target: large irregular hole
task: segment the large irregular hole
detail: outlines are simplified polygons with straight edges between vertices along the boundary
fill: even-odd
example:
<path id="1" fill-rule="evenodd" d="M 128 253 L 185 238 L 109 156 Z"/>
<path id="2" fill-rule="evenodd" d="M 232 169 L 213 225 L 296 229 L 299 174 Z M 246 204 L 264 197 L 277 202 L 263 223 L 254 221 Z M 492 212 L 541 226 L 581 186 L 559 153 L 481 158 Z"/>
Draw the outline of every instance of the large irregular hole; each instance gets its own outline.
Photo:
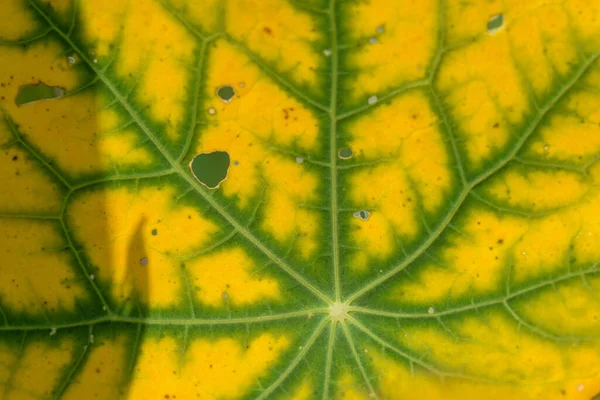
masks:
<path id="1" fill-rule="evenodd" d="M 15 100 L 17 106 L 28 104 L 42 100 L 54 99 L 62 97 L 65 93 L 65 89 L 57 86 L 49 86 L 42 82 L 37 83 L 39 84 L 21 86 Z"/>
<path id="2" fill-rule="evenodd" d="M 231 101 L 235 94 L 235 90 L 232 86 L 226 85 L 227 86 L 222 86 L 218 88 L 216 93 L 219 98 L 223 101 L 227 103 Z"/>
<path id="3" fill-rule="evenodd" d="M 199 154 L 193 158 L 189 165 L 192 173 L 199 182 L 210 189 L 217 189 L 227 176 L 230 164 L 230 157 L 228 153 L 223 151 L 216 151 L 208 153 L 203 153 Z"/>
<path id="4" fill-rule="evenodd" d="M 487 30 L 489 34 L 493 34 L 495 33 L 502 28 L 504 22 L 504 18 L 502 13 L 491 16 L 487 23 Z"/>

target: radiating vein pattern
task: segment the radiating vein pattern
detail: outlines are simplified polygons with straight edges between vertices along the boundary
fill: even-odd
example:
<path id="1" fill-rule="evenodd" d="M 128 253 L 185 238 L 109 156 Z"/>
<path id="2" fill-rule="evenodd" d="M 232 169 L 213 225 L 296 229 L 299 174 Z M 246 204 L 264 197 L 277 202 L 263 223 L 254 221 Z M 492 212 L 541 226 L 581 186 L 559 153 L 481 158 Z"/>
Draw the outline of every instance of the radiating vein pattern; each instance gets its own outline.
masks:
<path id="1" fill-rule="evenodd" d="M 600 5 L 583 0 L 469 2 L 449 0 L 141 0 L 121 2 L 94 0 L 9 0 L 0 5 L 0 16 L 9 21 L 0 28 L 0 163 L 0 375 L 0 398 L 13 399 L 188 399 L 407 399 L 521 398 L 526 399 L 595 399 L 600 387 Z M 226 154 L 227 164 L 215 185 L 203 181 L 215 171 L 193 161 L 211 154 Z M 40 91 L 55 87 L 54 98 Z"/>

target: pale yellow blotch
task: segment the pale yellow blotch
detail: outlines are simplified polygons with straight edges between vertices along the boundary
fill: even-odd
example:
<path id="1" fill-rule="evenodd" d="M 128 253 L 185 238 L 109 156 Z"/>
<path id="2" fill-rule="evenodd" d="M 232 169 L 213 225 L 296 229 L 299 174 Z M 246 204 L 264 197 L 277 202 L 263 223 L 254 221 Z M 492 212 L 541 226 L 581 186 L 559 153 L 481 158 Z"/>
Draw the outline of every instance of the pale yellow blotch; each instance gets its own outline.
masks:
<path id="1" fill-rule="evenodd" d="M 55 221 L 49 221 L 3 218 L 0 225 L 0 258 L 6 267 L 0 269 L 0 292 L 2 296 L 2 304 L 17 311 L 25 311 L 37 314 L 50 310 L 64 309 L 73 311 L 77 303 L 88 298 L 83 282 L 77 270 L 78 266 L 69 251 L 65 249 L 67 245 L 59 226 Z"/>
<path id="2" fill-rule="evenodd" d="M 473 81 L 464 85 L 461 89 L 453 92 L 448 96 L 448 102 L 454 106 L 453 111 L 456 118 L 460 121 L 460 126 L 464 129 L 457 133 L 457 137 L 461 137 L 461 141 L 466 147 L 467 159 L 476 165 L 480 164 L 488 157 L 506 145 L 510 137 L 509 127 L 503 120 L 502 112 L 498 110 L 493 100 L 486 96 L 487 91 L 484 83 L 480 81 Z"/>
<path id="3" fill-rule="evenodd" d="M 549 93 L 556 82 L 556 78 L 563 78 L 572 71 L 573 67 L 577 64 L 579 43 L 574 42 L 573 36 L 569 34 L 571 23 L 563 5 L 548 1 L 546 6 L 537 4 L 529 9 L 523 10 L 519 16 L 516 11 L 508 10 L 509 15 L 515 15 L 508 32 L 516 62 L 520 66 L 525 78 L 531 85 L 536 95 L 540 97 Z M 517 7 L 522 7 L 524 2 L 511 1 Z"/>
<path id="4" fill-rule="evenodd" d="M 506 25 L 511 16 L 506 14 L 504 7 L 504 2 L 500 0 L 490 0 L 488 1 L 478 1 L 474 2 L 458 1 L 448 2 L 446 9 L 445 37 L 447 44 L 451 46 L 463 43 L 470 39 L 487 34 L 487 24 L 490 18 L 501 13 L 504 15 L 504 21 Z"/>
<path id="5" fill-rule="evenodd" d="M 123 336 L 112 339 L 104 338 L 90 346 L 89 354 L 83 365 L 83 368 L 74 375 L 62 398 L 69 400 L 77 400 L 87 398 L 91 398 L 99 400 L 109 400 L 118 398 L 122 392 L 128 357 L 127 341 Z"/>
<path id="6" fill-rule="evenodd" d="M 141 139 L 132 131 L 104 133 L 101 130 L 103 113 L 97 112 L 101 105 L 93 93 L 87 92 L 48 101 L 29 104 L 21 107 L 11 114 L 29 141 L 41 148 L 44 154 L 53 159 L 55 164 L 72 175 L 86 174 L 104 171 L 113 171 L 115 167 L 135 165 L 143 167 L 150 164 L 154 159 L 149 151 L 140 146 Z M 33 120 L 30 115 L 37 115 Z"/>
<path id="7" fill-rule="evenodd" d="M 513 263 L 511 281 L 515 283 L 519 283 L 535 277 L 546 276 L 549 272 L 559 269 L 565 269 L 569 262 L 569 249 L 576 235 L 581 229 L 581 222 L 582 216 L 579 210 L 575 209 L 550 215 L 540 219 L 534 220 L 530 223 L 528 232 L 514 248 L 512 258 Z"/>
<path id="8" fill-rule="evenodd" d="M 235 248 L 200 257 L 187 263 L 186 268 L 190 276 L 191 285 L 196 288 L 195 293 L 197 298 L 203 303 L 212 307 L 241 306 L 251 304 L 263 299 L 280 300 L 281 294 L 278 282 L 266 275 L 253 271 L 256 266 L 254 261 L 243 249 Z"/>
<path id="9" fill-rule="evenodd" d="M 348 17 L 350 36 L 346 41 L 363 42 L 361 46 L 352 49 L 348 61 L 357 74 L 351 74 L 346 84 L 350 87 L 347 94 L 353 101 L 362 100 L 366 102 L 370 95 L 384 93 L 405 83 L 424 78 L 430 63 L 436 51 L 438 31 L 438 3 L 431 0 L 414 1 L 408 0 L 376 0 L 368 2 L 355 2 L 349 3 Z"/>
<path id="10" fill-rule="evenodd" d="M 600 152 L 600 98 L 593 88 L 589 91 L 578 91 L 569 95 L 566 104 L 568 113 L 553 115 L 549 120 L 535 135 L 531 143 L 526 149 L 526 154 L 532 155 L 537 159 L 545 159 L 572 164 L 585 164 Z M 596 87 L 600 87 L 600 80 L 596 82 L 588 82 Z"/>
<path id="11" fill-rule="evenodd" d="M 322 36 L 321 30 L 317 28 L 315 18 L 300 10 L 295 8 L 287 0 L 228 0 L 226 7 L 226 25 L 228 33 L 241 42 L 260 57 L 273 64 L 276 69 L 290 75 L 293 80 L 303 85 L 314 87 L 322 80 L 319 75 L 318 70 L 324 68 L 324 57 L 314 48 L 315 44 Z"/>
<path id="12" fill-rule="evenodd" d="M 524 319 L 549 332 L 559 335 L 565 335 L 575 337 L 582 337 L 599 336 L 600 330 L 600 304 L 596 294 L 600 288 L 600 278 L 591 275 L 586 277 L 585 286 L 580 279 L 572 280 L 565 284 L 559 283 L 550 289 L 545 290 L 541 293 L 528 297 L 522 301 L 518 302 L 517 310 Z"/>
<path id="13" fill-rule="evenodd" d="M 152 155 L 145 148 L 140 146 L 140 141 L 138 135 L 130 131 L 121 133 L 114 135 L 107 135 L 98 139 L 98 146 L 103 157 L 103 167 L 108 170 L 110 167 L 134 165 L 141 167 L 150 165 L 154 159 Z"/>
<path id="14" fill-rule="evenodd" d="M 1 360 L 7 361 L 9 365 L 4 365 L 10 372 L 2 374 L 4 379 L 0 379 L 0 397 L 7 400 L 30 400 L 44 398 L 51 398 L 56 390 L 65 368 L 69 367 L 73 360 L 73 352 L 78 350 L 71 339 L 62 339 L 55 343 L 49 343 L 41 341 L 31 341 L 24 345 L 23 352 L 19 355 L 19 348 L 0 345 Z"/>
<path id="15" fill-rule="evenodd" d="M 444 143 L 446 139 L 440 130 L 438 116 L 432 111 L 429 100 L 422 92 L 415 91 L 393 99 L 390 105 L 382 105 L 373 111 L 352 122 L 345 128 L 352 137 L 350 146 L 357 157 L 370 161 L 387 160 L 396 167 L 402 169 L 410 177 L 415 189 L 421 197 L 425 212 L 435 212 L 443 203 L 452 183 L 449 163 L 448 150 Z M 371 185 L 361 185 L 366 191 L 371 189 Z"/>
<path id="16" fill-rule="evenodd" d="M 565 172 L 538 172 L 525 183 L 520 176 L 508 172 L 504 185 L 495 183 L 491 186 L 501 199 L 504 195 L 507 201 L 541 210 L 557 207 L 548 214 L 536 218 L 518 217 L 527 226 L 527 230 L 512 248 L 510 257 L 512 266 L 511 281 L 515 283 L 521 283 L 533 278 L 543 277 L 555 271 L 568 269 L 570 263 L 572 268 L 596 262 L 600 257 L 599 243 L 600 237 L 600 191 L 598 187 L 600 164 L 591 166 L 589 177 L 593 182 L 580 181 L 577 175 Z M 537 189 L 529 190 L 532 186 Z M 506 190 L 510 191 L 510 197 Z M 546 187 L 546 183 L 551 187 Z"/>
<path id="17" fill-rule="evenodd" d="M 0 40 L 16 40 L 28 37 L 31 33 L 35 32 L 38 25 L 33 17 L 31 10 L 27 5 L 27 3 L 21 0 L 3 0 L 2 5 L 0 8 L 0 21 L 10 21 L 10 23 L 6 23 L 0 24 Z"/>
<path id="18" fill-rule="evenodd" d="M 68 62 L 67 57 L 64 53 L 64 48 L 55 41 L 49 41 L 45 43 L 34 43 L 26 47 L 18 46 L 0 46 L 0 57 L 3 61 L 0 65 L 0 92 L 3 111 L 12 116 L 19 110 L 29 110 L 26 115 L 30 118 L 22 120 L 32 124 L 37 121 L 31 121 L 32 112 L 28 105 L 20 107 L 16 105 L 15 101 L 21 85 L 35 85 L 41 81 L 50 86 L 58 86 L 66 90 L 67 92 L 77 87 L 83 83 Z M 35 117 L 42 117 L 41 112 L 54 101 L 42 101 L 30 105 L 41 104 L 47 106 L 38 110 Z"/>
<path id="19" fill-rule="evenodd" d="M 427 304 L 479 294 L 498 290 L 504 283 L 502 276 L 507 269 L 511 250 L 527 230 L 527 223 L 521 219 L 508 216 L 500 217 L 490 212 L 481 210 L 474 210 L 464 225 L 459 227 L 461 233 L 452 233 L 447 240 L 449 244 L 440 249 L 440 254 L 436 256 L 440 261 L 432 262 L 424 266 L 422 271 L 416 275 L 416 279 L 397 285 L 390 293 L 391 298 L 407 301 Z"/>
<path id="20" fill-rule="evenodd" d="M 71 21 L 73 3 L 73 0 L 41 0 L 41 3 L 45 6 L 50 7 L 54 11 L 64 24 L 69 24 Z"/>
<path id="21" fill-rule="evenodd" d="M 291 396 L 287 395 L 281 397 L 281 400 L 309 400 L 313 398 L 315 394 L 314 387 L 312 380 L 306 379 L 292 392 Z"/>
<path id="22" fill-rule="evenodd" d="M 80 8 L 79 13 L 82 22 L 80 28 L 84 39 L 88 42 L 92 57 L 106 57 L 110 55 L 113 47 L 117 45 L 116 41 L 119 34 L 122 30 L 123 17 L 128 8 L 128 1 L 117 4 L 116 0 L 109 1 L 103 0 L 87 0 L 79 5 Z"/>
<path id="23" fill-rule="evenodd" d="M 493 0 L 482 2 L 452 2 L 448 8 L 447 34 L 449 45 L 465 44 L 470 39 L 484 40 L 488 34 L 487 23 L 493 16 L 502 14 L 504 21 L 502 30 L 492 33 L 493 36 L 507 36 L 514 59 L 537 96 L 547 95 L 556 83 L 555 79 L 563 77 L 571 71 L 578 57 L 578 49 L 581 45 L 572 34 L 577 18 L 570 18 L 566 10 L 573 7 L 567 2 L 559 4 L 551 0 L 525 2 L 517 0 L 501 1 Z"/>
<path id="24" fill-rule="evenodd" d="M 122 36 L 117 57 L 115 62 L 117 73 L 126 80 L 136 80 L 135 99 L 148 107 L 148 112 L 152 119 L 164 125 L 168 136 L 176 140 L 180 134 L 189 94 L 187 91 L 192 77 L 192 72 L 189 67 L 193 64 L 196 44 L 190 33 L 158 2 L 147 0 L 137 0 L 127 10 L 123 18 Z M 124 8 L 118 1 L 112 1 L 112 6 L 116 8 Z M 113 18 L 114 11 L 108 11 L 109 18 Z"/>
<path id="25" fill-rule="evenodd" d="M 509 125 L 517 125 L 522 123 L 529 106 L 526 90 L 522 87 L 520 74 L 514 64 L 506 36 L 500 34 L 482 39 L 449 52 L 442 62 L 436 85 L 440 93 L 444 94 L 457 125 L 455 129 L 460 141 L 466 146 L 467 155 L 473 166 L 477 167 L 507 145 L 510 138 Z"/>
<path id="26" fill-rule="evenodd" d="M 0 345 L 0 391 L 6 391 L 6 384 L 10 377 L 12 373 L 11 367 L 19 360 L 19 356 L 14 346 L 10 346 L 2 342 Z"/>
<path id="27" fill-rule="evenodd" d="M 132 128 L 122 128 L 126 122 L 114 109 L 106 107 L 106 103 L 105 99 L 99 99 L 97 119 L 96 123 L 98 131 L 104 133 L 97 137 L 97 146 L 106 165 L 111 167 L 133 165 L 140 167 L 151 165 L 155 159 L 147 149 L 141 145 L 141 141 L 138 133 Z"/>
<path id="28" fill-rule="evenodd" d="M 412 92 L 391 100 L 391 104 L 382 106 L 343 127 L 351 137 L 350 145 L 356 158 L 367 161 L 386 161 L 377 166 L 360 170 L 352 175 L 350 196 L 357 207 L 364 207 L 372 211 L 372 215 L 365 221 L 352 217 L 353 241 L 363 249 L 353 257 L 352 267 L 357 270 L 365 270 L 369 258 L 386 258 L 396 247 L 396 236 L 410 240 L 418 233 L 420 221 L 419 212 L 434 213 L 443 203 L 452 183 L 448 154 L 440 131 L 438 118 L 431 109 L 428 98 L 421 92 Z"/>
<path id="29" fill-rule="evenodd" d="M 385 244 L 392 244 L 395 235 L 405 239 L 412 239 L 419 231 L 419 218 L 417 212 L 417 201 L 408 178 L 401 168 L 382 165 L 376 167 L 361 171 L 353 175 L 351 179 L 351 188 L 350 195 L 353 201 L 358 207 L 365 208 L 371 212 L 371 216 L 365 221 L 352 216 L 353 236 L 356 244 L 362 246 L 367 252 L 385 257 L 396 247 Z M 374 234 L 372 238 L 367 238 L 366 234 Z M 381 245 L 377 245 L 378 241 L 382 241 Z M 379 215 L 382 220 L 377 220 Z"/>
<path id="30" fill-rule="evenodd" d="M 192 340 L 186 353 L 181 360 L 178 342 L 171 337 L 167 337 L 160 340 L 148 339 L 141 345 L 141 352 L 130 385 L 130 397 L 136 399 L 156 398 L 157 392 L 162 399 L 168 394 L 170 398 L 187 399 L 199 398 L 206 399 L 230 399 L 239 398 L 251 390 L 258 380 L 269 372 L 269 368 L 276 363 L 290 344 L 291 338 L 281 334 L 264 333 L 248 341 L 247 349 L 243 341 L 227 338 L 213 340 L 201 339 Z M 169 379 L 163 378 L 169 375 Z"/>
<path id="31" fill-rule="evenodd" d="M 592 52 L 597 52 L 600 45 L 600 22 L 598 18 L 600 14 L 600 4 L 594 1 L 578 0 L 570 0 L 564 3 L 564 7 L 569 14 L 572 28 L 574 30 L 580 45 L 585 51 Z"/>
<path id="32" fill-rule="evenodd" d="M 600 190 L 597 185 L 600 181 L 600 163 L 596 163 L 591 170 L 591 175 L 594 179 L 596 185 L 592 194 L 582 203 L 578 209 L 581 220 L 581 227 L 573 239 L 573 256 L 577 263 L 584 265 L 591 263 L 597 263 L 600 258 Z"/>
<path id="33" fill-rule="evenodd" d="M 261 224 L 262 228 L 271 233 L 279 241 L 284 242 L 299 237 L 298 245 L 304 258 L 309 257 L 317 247 L 316 235 L 319 227 L 319 220 L 314 212 L 302 208 L 303 204 L 307 204 L 318 199 L 317 192 L 318 183 L 314 174 L 310 173 L 297 163 L 277 157 L 266 161 L 263 177 L 268 185 L 265 205 L 267 212 Z"/>
<path id="34" fill-rule="evenodd" d="M 353 217 L 350 227 L 352 234 L 353 241 L 362 247 L 352 256 L 351 266 L 353 270 L 362 272 L 368 270 L 369 262 L 373 259 L 383 259 L 391 254 L 395 247 L 394 242 L 394 228 L 381 211 L 371 211 L 368 220 L 363 220 Z"/>
<path id="35" fill-rule="evenodd" d="M 295 144 L 304 150 L 316 149 L 319 130 L 319 123 L 311 111 L 282 89 L 242 52 L 223 40 L 218 40 L 211 49 L 207 71 L 208 76 L 204 91 L 207 100 L 203 112 L 210 108 L 215 109 L 215 115 L 208 119 L 212 122 L 208 133 L 204 133 L 203 141 L 214 143 L 218 138 L 210 138 L 213 130 L 219 130 L 218 135 L 230 134 L 220 140 L 221 144 L 234 141 L 235 135 L 244 131 L 257 141 L 263 141 L 273 145 L 285 147 Z M 216 94 L 218 87 L 231 85 L 236 93 L 231 102 L 225 103 Z M 255 153 L 258 149 L 243 149 L 248 153 Z M 241 157 L 233 158 L 242 161 Z"/>
<path id="36" fill-rule="evenodd" d="M 344 372 L 339 378 L 336 383 L 336 390 L 334 394 L 334 399 L 345 400 L 365 400 L 369 399 L 369 394 L 363 389 L 359 387 L 359 382 L 357 378 L 352 374 L 348 372 Z"/>
<path id="37" fill-rule="evenodd" d="M 140 141 L 132 131 L 118 132 L 114 111 L 102 111 L 106 101 L 91 91 L 86 91 L 56 99 L 40 101 L 19 106 L 14 102 L 21 85 L 43 82 L 47 85 L 61 87 L 68 93 L 84 84 L 68 62 L 63 49 L 54 42 L 47 44 L 33 45 L 25 49 L 15 47 L 7 48 L 0 48 L 0 55 L 8 61 L 0 65 L 0 75 L 10 77 L 4 87 L 0 87 L 0 94 L 6 99 L 1 103 L 5 111 L 18 127 L 19 132 L 23 134 L 25 140 L 36 147 L 59 168 L 72 175 L 76 175 L 106 171 L 113 171 L 115 167 L 135 164 L 139 166 L 147 165 L 153 161 L 152 154 L 140 146 Z M 110 126 L 114 132 L 106 133 L 104 127 L 108 131 Z"/>
<path id="38" fill-rule="evenodd" d="M 316 174 L 308 171 L 304 165 L 296 162 L 295 157 L 283 157 L 277 148 L 285 149 L 295 145 L 306 151 L 313 150 L 317 147 L 319 122 L 310 111 L 282 90 L 242 53 L 226 42 L 219 40 L 211 51 L 208 68 L 208 81 L 205 91 L 208 100 L 201 111 L 209 117 L 209 125 L 201 128 L 200 140 L 195 146 L 194 154 L 215 151 L 227 151 L 233 162 L 227 179 L 220 187 L 226 196 L 236 198 L 240 207 L 249 208 L 264 187 L 264 199 L 266 212 L 260 226 L 280 242 L 288 242 L 298 237 L 297 245 L 302 256 L 306 258 L 316 251 L 318 243 L 316 236 L 319 220 L 317 213 L 302 207 L 316 201 L 319 184 Z M 230 103 L 224 103 L 216 94 L 218 87 L 231 85 L 237 93 Z M 206 113 L 209 109 L 214 111 L 213 115 Z"/>
<path id="39" fill-rule="evenodd" d="M 580 174 L 572 172 L 551 170 L 536 170 L 528 171 L 511 169 L 507 171 L 496 181 L 486 188 L 487 195 L 497 204 L 507 204 L 512 207 L 534 212 L 543 212 L 577 204 L 591 188 L 589 183 Z"/>
<path id="40" fill-rule="evenodd" d="M 518 322 L 502 312 L 490 311 L 483 320 L 479 315 L 467 316 L 460 322 L 452 322 L 449 327 L 461 340 L 456 340 L 439 327 L 404 327 L 397 339 L 416 354 L 427 354 L 426 360 L 444 371 L 453 372 L 459 371 L 464 375 L 477 378 L 490 379 L 502 382 L 517 382 L 529 385 L 546 385 L 550 382 L 563 382 L 574 379 L 583 379 L 600 376 L 600 347 L 597 342 L 590 342 L 576 346 L 566 345 L 543 339 L 538 335 L 519 329 Z M 548 307 L 545 312 L 553 312 Z"/>
<path id="41" fill-rule="evenodd" d="M 10 146 L 15 140 L 14 134 L 13 133 L 9 126 L 6 122 L 2 122 L 1 124 L 0 122 L 0 145 L 4 148 L 6 148 Z M 0 118 L 5 119 L 5 114 L 2 112 L 0 112 Z"/>
<path id="42" fill-rule="evenodd" d="M 210 242 L 212 237 L 219 229 L 216 225 L 202 216 L 196 208 L 177 203 L 177 194 L 173 187 L 144 187 L 137 190 L 125 187 L 101 189 L 84 193 L 73 202 L 67 210 L 70 227 L 76 240 L 82 244 L 93 265 L 98 269 L 98 278 L 111 282 L 111 293 L 117 301 L 126 301 L 131 295 L 153 306 L 164 306 L 176 304 L 183 296 L 183 279 L 179 258 L 199 249 Z M 142 259 L 146 259 L 148 265 L 143 265 Z"/>
<path id="43" fill-rule="evenodd" d="M 3 188 L 0 192 L 0 213 L 18 213 L 22 214 L 37 213 L 58 214 L 61 208 L 62 202 L 60 191 L 60 187 L 43 168 L 40 164 L 35 164 L 36 160 L 20 147 L 14 146 L 0 150 L 0 180 Z"/>
<path id="44" fill-rule="evenodd" d="M 485 399 L 496 400 L 517 399 L 530 400 L 559 400 L 567 398 L 581 400 L 587 400 L 600 390 L 599 375 L 580 379 L 573 379 L 560 382 L 549 382 L 541 384 L 530 384 L 520 385 L 497 383 L 487 383 L 478 382 L 464 378 L 452 378 L 446 377 L 442 380 L 437 376 L 419 369 L 412 371 L 407 364 L 393 359 L 388 355 L 381 354 L 378 348 L 370 347 L 369 354 L 371 363 L 379 378 L 377 387 L 382 398 L 393 400 L 420 398 L 431 400 L 479 400 L 485 392 Z M 578 385 L 583 385 L 583 390 L 578 390 Z"/>
<path id="45" fill-rule="evenodd" d="M 193 0 L 169 0 L 170 5 L 179 11 L 185 19 L 200 27 L 206 34 L 211 34 L 218 33 L 222 27 L 221 25 L 226 9 L 227 2 L 222 0 L 205 0 L 201 1 Z"/>

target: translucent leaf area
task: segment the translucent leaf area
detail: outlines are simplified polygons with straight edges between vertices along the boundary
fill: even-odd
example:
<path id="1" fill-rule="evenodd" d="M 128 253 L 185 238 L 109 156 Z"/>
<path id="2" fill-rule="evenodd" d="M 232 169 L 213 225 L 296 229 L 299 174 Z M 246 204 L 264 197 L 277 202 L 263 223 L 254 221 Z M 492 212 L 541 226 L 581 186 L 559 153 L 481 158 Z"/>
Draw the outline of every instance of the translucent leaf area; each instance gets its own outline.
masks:
<path id="1" fill-rule="evenodd" d="M 598 399 L 600 389 L 600 2 L 591 0 L 21 0 L 1 0 L 0 5 L 0 367 L 0 400 L 54 399 L 391 399 Z"/>

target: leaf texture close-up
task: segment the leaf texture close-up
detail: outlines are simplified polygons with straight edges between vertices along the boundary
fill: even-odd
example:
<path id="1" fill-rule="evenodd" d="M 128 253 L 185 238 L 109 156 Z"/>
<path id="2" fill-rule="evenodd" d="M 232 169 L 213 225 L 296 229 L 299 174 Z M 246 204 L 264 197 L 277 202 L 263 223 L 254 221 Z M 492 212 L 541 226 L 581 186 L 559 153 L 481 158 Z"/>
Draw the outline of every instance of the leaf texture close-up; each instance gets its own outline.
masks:
<path id="1" fill-rule="evenodd" d="M 0 399 L 544 399 L 597 399 L 600 394 L 600 6 L 598 0 L 4 0 L 0 9 Z"/>

